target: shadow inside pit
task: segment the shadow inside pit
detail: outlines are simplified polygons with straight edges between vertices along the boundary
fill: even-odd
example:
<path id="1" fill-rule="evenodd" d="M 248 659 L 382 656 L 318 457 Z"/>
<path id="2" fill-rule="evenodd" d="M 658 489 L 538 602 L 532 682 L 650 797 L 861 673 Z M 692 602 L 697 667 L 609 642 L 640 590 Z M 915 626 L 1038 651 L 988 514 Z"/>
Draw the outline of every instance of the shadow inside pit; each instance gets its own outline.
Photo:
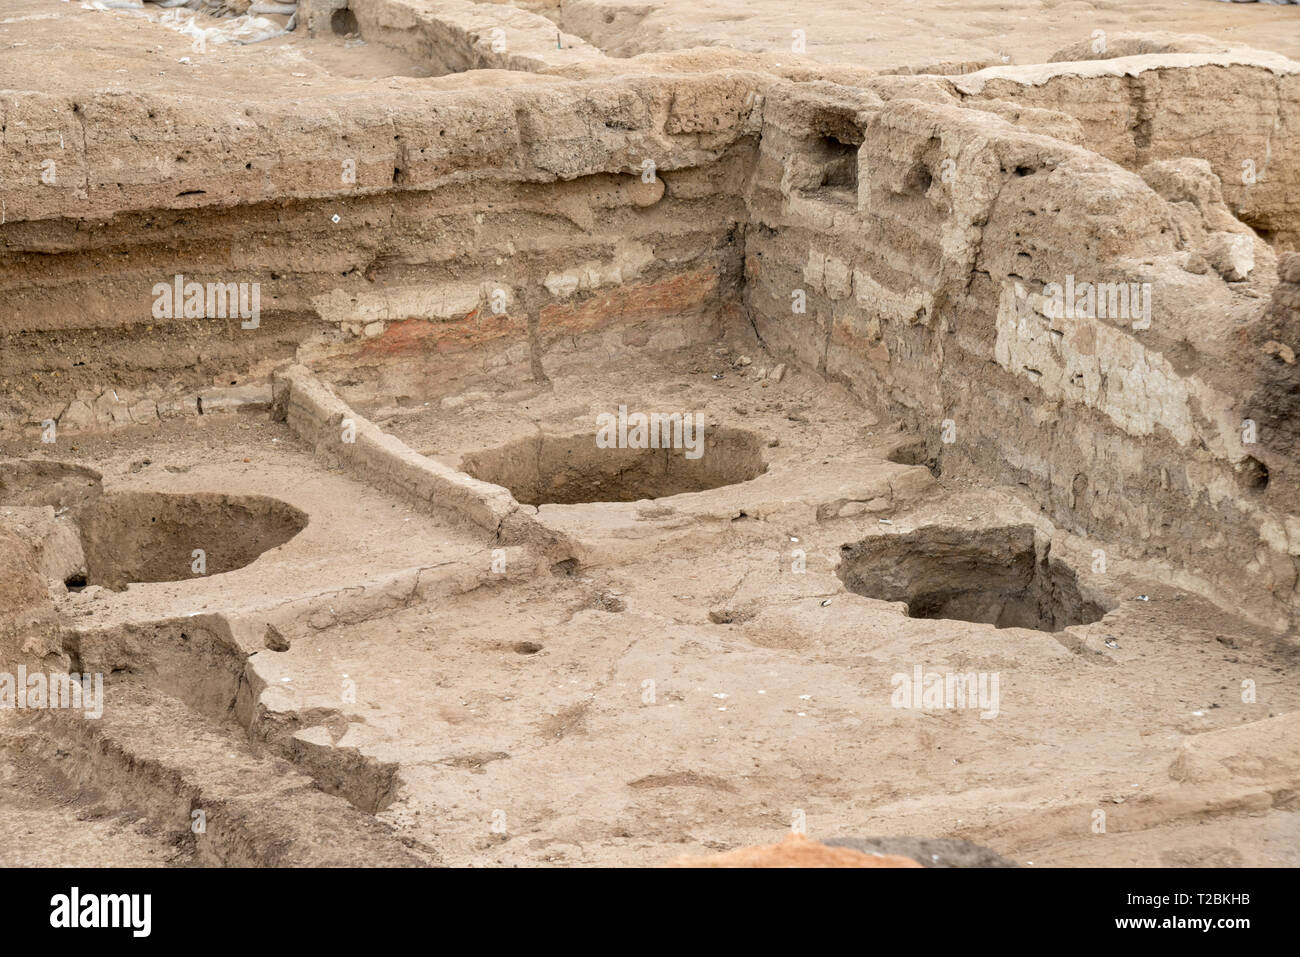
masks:
<path id="1" fill-rule="evenodd" d="M 980 529 L 925 527 L 906 534 L 876 536 L 841 547 L 841 561 L 837 574 L 849 590 L 865 597 L 906 604 L 912 618 L 948 619 L 1053 632 L 1099 620 L 1111 609 L 1103 597 L 1085 592 L 1074 569 L 1050 555 L 1050 543 L 1038 543 L 1033 526 L 1020 525 Z"/>
<path id="2" fill-rule="evenodd" d="M 520 503 L 531 505 L 637 501 L 706 490 L 751 480 L 767 471 L 762 455 L 764 440 L 749 431 L 723 428 L 705 432 L 698 457 L 690 457 L 683 447 L 657 448 L 600 448 L 593 433 L 564 436 L 545 435 L 532 437 L 464 457 L 460 469 L 477 479 L 507 488 Z"/>
<path id="3" fill-rule="evenodd" d="M 81 512 L 79 527 L 86 568 L 85 583 L 122 591 L 131 582 L 180 581 L 232 571 L 248 565 L 266 551 L 286 542 L 308 525 L 306 513 L 279 500 L 263 496 L 236 496 L 213 493 L 174 494 L 147 492 L 123 492 L 102 495 Z"/>

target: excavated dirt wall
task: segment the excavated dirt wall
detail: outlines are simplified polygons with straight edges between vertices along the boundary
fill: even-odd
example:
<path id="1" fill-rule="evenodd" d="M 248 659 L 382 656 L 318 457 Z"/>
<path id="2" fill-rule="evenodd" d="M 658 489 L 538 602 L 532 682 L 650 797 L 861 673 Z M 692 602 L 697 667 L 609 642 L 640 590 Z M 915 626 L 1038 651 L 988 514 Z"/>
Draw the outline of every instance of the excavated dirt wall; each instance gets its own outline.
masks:
<path id="1" fill-rule="evenodd" d="M 8 220 L 0 229 L 6 253 L 0 265 L 0 370 L 10 417 L 26 410 L 70 429 L 149 421 L 167 408 L 168 379 L 190 386 L 263 374 L 309 345 L 318 354 L 348 354 L 347 364 L 378 367 L 397 356 L 435 358 L 472 347 L 500 362 L 529 361 L 540 374 L 544 345 L 607 325 L 641 326 L 633 337 L 707 338 L 738 296 L 740 195 L 753 142 L 744 78 L 637 79 L 616 89 L 578 84 L 547 92 L 412 94 L 394 107 L 374 95 L 321 104 L 315 114 L 285 107 L 234 111 L 216 101 L 98 94 L 79 101 L 26 93 L 6 101 L 3 123 L 26 132 L 7 157 L 12 171 L 37 163 L 62 137 L 81 146 L 63 162 L 59 188 L 33 192 L 13 185 L 20 177 L 0 177 Z M 198 319 L 159 307 L 159 291 L 179 274 L 185 282 L 258 285 L 260 314 Z"/>
<path id="2" fill-rule="evenodd" d="M 945 91 L 917 84 L 905 92 L 793 88 L 773 90 L 766 103 L 746 240 L 746 306 L 765 345 L 840 379 L 865 398 L 882 400 L 924 437 L 943 474 L 1026 488 L 1056 522 L 1079 533 L 1117 542 L 1133 553 L 1164 559 L 1212 583 L 1220 600 L 1285 629 L 1295 613 L 1297 533 L 1292 459 L 1248 431 L 1277 404 L 1262 397 L 1286 391 L 1291 368 L 1275 339 L 1261 332 L 1276 282 L 1276 254 L 1228 209 L 1229 191 L 1200 157 L 1149 163 L 1136 175 L 1082 145 L 1067 116 L 1048 114 L 1061 137 L 1038 135 L 1047 99 L 1023 115 L 1001 104 L 969 110 L 949 102 Z M 1150 316 L 1129 315 L 1054 315 L 1050 283 L 1066 288 L 1076 281 L 1147 290 Z M 1203 116 L 1224 69 L 1216 65 L 1169 70 L 1190 93 L 1183 102 Z M 1283 190 L 1272 193 L 1271 221 L 1290 222 Z M 1280 151 L 1275 168 L 1283 182 L 1294 175 L 1294 159 Z M 1223 120 L 1230 129 L 1258 124 L 1258 112 Z M 988 90 L 978 73 L 958 82 Z M 1161 148 L 1168 152 L 1177 136 L 1168 130 Z M 1269 442 L 1289 444 L 1275 429 Z M 1282 79 L 1260 67 L 1253 75 Z"/>
<path id="3" fill-rule="evenodd" d="M 11 166 L 37 163 L 56 137 L 77 137 L 57 190 L 8 190 L 0 289 L 11 429 L 55 419 L 67 431 L 146 421 L 186 407 L 172 396 L 228 378 L 232 386 L 293 358 L 310 358 L 348 393 L 426 396 L 431 381 L 452 381 L 466 349 L 488 364 L 526 363 L 544 378 L 546 352 L 609 329 L 623 347 L 706 341 L 745 312 L 765 346 L 849 383 L 865 400 L 885 402 L 922 434 L 944 470 L 1025 488 L 1069 529 L 1181 565 L 1277 628 L 1291 619 L 1296 581 L 1289 444 L 1262 398 L 1290 392 L 1274 338 L 1254 334 L 1276 280 L 1274 253 L 1241 220 L 1276 241 L 1290 238 L 1298 161 L 1287 130 L 1300 79 L 1284 62 L 1173 54 L 989 71 L 954 80 L 883 77 L 866 88 L 780 83 L 746 74 L 638 78 L 616 88 L 594 81 L 548 89 L 411 95 L 394 111 L 373 98 L 349 97 L 307 124 L 284 107 L 233 114 L 208 102 L 99 94 L 79 101 L 28 93 L 7 103 L 5 119 L 26 129 Z M 1069 326 L 1045 314 L 1043 290 L 1066 281 L 1150 284 L 1150 329 L 1089 317 Z M 258 284 L 261 314 L 255 321 L 158 316 L 156 286 L 181 274 L 186 282 Z M 1223 89 L 1244 88 L 1255 108 L 1221 116 L 1217 138 L 1201 127 Z M 1250 188 L 1230 178 L 1238 153 L 1261 156 L 1259 181 Z M 1241 423 L 1263 420 L 1264 439 L 1245 447 Z M 1241 338 L 1273 351 L 1257 361 Z M 1158 118 L 1141 110 L 1159 98 Z"/>
<path id="4" fill-rule="evenodd" d="M 688 50 L 636 27 L 675 14 L 590 0 L 507 4 L 446 0 L 301 0 L 298 31 L 262 46 L 186 53 L 174 18 L 70 9 L 78 43 L 109 64 L 93 84 L 53 68 L 41 91 L 0 90 L 0 675 L 19 666 L 104 677 L 104 718 L 0 712 L 0 750 L 51 779 L 43 795 L 152 821 L 179 861 L 228 864 L 637 862 L 767 841 L 793 807 L 825 834 L 947 834 L 986 842 L 1024 862 L 1294 863 L 1295 750 L 1284 731 L 1294 723 L 1300 437 L 1298 64 L 1208 38 L 1112 34 L 1107 51 L 1077 37 L 1035 66 L 950 38 L 850 64 L 786 54 L 787 12 L 766 10 L 782 44 Z M 591 440 L 593 427 L 629 410 L 694 426 L 698 443 Z M 978 711 L 927 712 L 921 689 L 931 672 L 1002 681 Z M 0 765 L 0 829 L 29 838 L 43 796 Z M 48 36 L 0 61 L 0 88 L 68 52 Z M 0 47 L 18 23 L 45 23 L 39 0 L 15 0 L 29 16 L 0 20 Z M 1114 817 L 1104 846 L 1089 826 L 1098 803 Z M 920 703 L 896 700 L 896 679 L 914 680 Z"/>
<path id="5" fill-rule="evenodd" d="M 0 294 L 9 429 L 55 420 L 66 431 L 152 421 L 194 403 L 175 396 L 218 382 L 235 386 L 293 358 L 310 360 L 354 399 L 379 392 L 418 399 L 456 378 L 467 350 L 486 366 L 523 363 L 544 379 L 547 354 L 600 332 L 622 348 L 704 342 L 746 315 L 766 347 L 848 383 L 865 400 L 885 403 L 922 435 L 940 468 L 985 482 L 1022 486 L 1063 526 L 1178 565 L 1277 628 L 1291 620 L 1297 576 L 1291 444 L 1273 398 L 1294 393 L 1278 337 L 1258 334 L 1277 279 L 1274 250 L 1247 227 L 1280 244 L 1292 241 L 1300 161 L 1289 133 L 1300 81 L 1290 61 L 1266 55 L 1170 54 L 983 71 L 960 79 L 882 77 L 861 87 L 781 83 L 752 74 L 670 76 L 482 92 L 410 93 L 393 106 L 373 96 L 350 96 L 314 113 L 281 105 L 236 111 L 191 97 L 170 103 L 148 95 L 16 96 L 5 103 L 5 125 L 24 129 L 10 169 L 36 165 L 57 139 L 74 141 L 56 189 L 7 189 Z M 156 286 L 181 274 L 186 282 L 258 284 L 261 312 L 255 321 L 158 316 Z M 1049 317 L 1045 290 L 1074 281 L 1150 288 L 1149 329 L 1121 319 Z M 1255 183 L 1230 175 L 1257 154 Z M 1225 89 L 1252 108 L 1220 110 Z M 1250 422 L 1264 423 L 1262 438 L 1243 444 Z"/>
<path id="6" fill-rule="evenodd" d="M 1293 60 L 1260 52 L 1248 56 L 1217 53 L 1175 53 L 1156 56 L 1130 56 L 1079 63 L 1050 63 L 1033 67 L 993 68 L 951 81 L 954 89 L 968 105 L 1003 102 L 1064 113 L 1078 121 L 1082 134 L 1078 143 L 1135 172 L 1155 161 L 1197 157 L 1208 161 L 1221 183 L 1224 197 L 1236 216 L 1279 247 L 1295 249 L 1300 245 L 1300 75 Z"/>

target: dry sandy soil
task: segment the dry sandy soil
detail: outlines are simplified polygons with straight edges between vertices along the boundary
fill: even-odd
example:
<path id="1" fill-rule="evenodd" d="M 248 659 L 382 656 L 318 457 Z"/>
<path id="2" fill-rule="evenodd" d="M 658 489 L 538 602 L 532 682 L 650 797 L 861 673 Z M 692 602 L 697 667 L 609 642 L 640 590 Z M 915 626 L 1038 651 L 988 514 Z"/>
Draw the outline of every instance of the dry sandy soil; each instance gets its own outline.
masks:
<path id="1" fill-rule="evenodd" d="M 9 0 L 0 24 L 0 865 L 529 866 L 1300 866 L 1300 592 L 1300 433 L 1300 62 L 1300 6 L 1161 0 L 1157 2 L 774 2 L 311 0 L 263 19 L 279 37 L 227 43 L 248 18 L 42 0 Z M 6 704 L 4 680 L 23 674 L 101 676 L 103 711 Z M 1070 281 L 1148 285 L 1149 315 L 1052 314 L 1051 286 Z M 699 416 L 671 449 L 605 448 L 597 430 L 620 411 Z M 158 306 L 176 277 L 259 288 L 260 316 Z M 793 831 L 841 846 L 811 850 Z"/>
<path id="2" fill-rule="evenodd" d="M 548 3 L 543 0 L 518 4 L 543 13 L 558 11 L 557 23 L 614 55 L 624 56 L 702 46 L 722 46 L 754 52 L 783 52 L 791 48 L 793 30 L 804 31 L 807 55 L 823 63 L 886 67 L 968 61 L 992 57 L 1006 63 L 1039 63 L 1064 47 L 1092 37 L 1093 31 L 1198 34 L 1295 56 L 1300 50 L 1300 38 L 1294 30 L 1296 12 L 1263 4 L 1229 7 L 1207 0 L 1158 0 L 1136 4 L 1115 0 L 1029 0 L 1022 2 L 966 2 L 955 0 L 835 0 L 813 4 L 792 4 L 774 0 L 718 0 L 706 3 L 662 2 L 608 2 Z"/>

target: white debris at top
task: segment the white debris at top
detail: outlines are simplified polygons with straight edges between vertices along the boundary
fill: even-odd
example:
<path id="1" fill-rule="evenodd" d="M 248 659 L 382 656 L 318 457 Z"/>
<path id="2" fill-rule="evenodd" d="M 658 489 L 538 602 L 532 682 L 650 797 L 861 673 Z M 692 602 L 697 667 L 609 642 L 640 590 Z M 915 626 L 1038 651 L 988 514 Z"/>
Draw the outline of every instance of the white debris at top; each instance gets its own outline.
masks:
<path id="1" fill-rule="evenodd" d="M 196 51 L 203 52 L 209 44 L 216 45 L 231 43 L 247 44 L 259 42 L 292 32 L 296 24 L 297 2 L 271 2 L 263 0 L 249 4 L 239 0 L 124 0 L 87 0 L 81 5 L 84 9 L 121 11 L 143 15 L 192 39 Z M 267 16 L 288 16 L 290 21 L 283 25 Z M 154 8 L 167 11 L 154 16 Z"/>

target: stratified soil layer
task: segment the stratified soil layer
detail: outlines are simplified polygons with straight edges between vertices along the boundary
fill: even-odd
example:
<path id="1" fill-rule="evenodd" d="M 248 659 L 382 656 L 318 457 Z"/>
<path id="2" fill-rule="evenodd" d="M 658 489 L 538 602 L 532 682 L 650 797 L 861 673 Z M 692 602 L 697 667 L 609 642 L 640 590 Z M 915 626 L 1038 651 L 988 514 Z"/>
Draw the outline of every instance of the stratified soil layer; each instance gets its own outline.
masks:
<path id="1" fill-rule="evenodd" d="M 1300 634 L 1300 444 L 1300 5 L 1026 0 L 997 4 L 716 2 L 389 0 L 155 3 L 10 0 L 0 22 L 0 865 L 1024 867 L 1300 865 Z"/>

